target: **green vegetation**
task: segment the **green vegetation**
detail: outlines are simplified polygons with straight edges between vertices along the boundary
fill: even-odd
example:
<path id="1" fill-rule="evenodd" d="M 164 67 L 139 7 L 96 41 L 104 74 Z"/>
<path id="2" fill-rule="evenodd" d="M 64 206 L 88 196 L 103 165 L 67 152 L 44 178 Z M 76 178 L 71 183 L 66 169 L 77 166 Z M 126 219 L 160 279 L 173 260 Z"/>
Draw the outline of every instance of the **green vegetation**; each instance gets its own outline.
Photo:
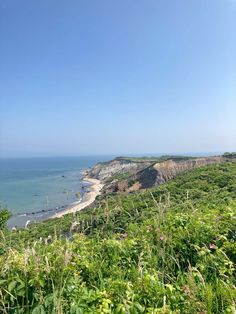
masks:
<path id="1" fill-rule="evenodd" d="M 204 313 L 235 313 L 236 287 L 235 270 L 236 252 L 236 162 L 232 161 L 195 169 L 181 175 L 158 188 L 124 196 L 110 196 L 105 199 L 100 198 L 100 206 L 74 215 L 33 225 L 29 229 L 12 232 L 3 231 L 0 242 L 0 313 L 102 313 L 131 314 L 142 313 L 185 314 Z"/>
<path id="2" fill-rule="evenodd" d="M 0 230 L 4 230 L 6 229 L 6 225 L 7 221 L 10 217 L 11 215 L 9 211 L 5 209 L 2 209 L 0 205 Z"/>
<path id="3" fill-rule="evenodd" d="M 197 158 L 195 157 L 190 156 L 172 155 L 162 155 L 164 156 L 157 157 L 153 156 L 149 157 L 118 157 L 115 159 L 120 160 L 125 160 L 135 162 L 155 162 L 155 163 L 169 160 L 180 161 L 182 161 Z"/>
<path id="4" fill-rule="evenodd" d="M 236 152 L 230 152 L 232 153 L 228 152 L 225 152 L 223 155 L 223 157 L 230 158 L 236 158 Z"/>
<path id="5" fill-rule="evenodd" d="M 126 180 L 127 179 L 131 176 L 132 176 L 132 173 L 128 172 L 124 172 L 126 173 L 119 173 L 115 174 L 112 176 L 111 177 L 109 181 L 117 180 L 118 181 Z"/>

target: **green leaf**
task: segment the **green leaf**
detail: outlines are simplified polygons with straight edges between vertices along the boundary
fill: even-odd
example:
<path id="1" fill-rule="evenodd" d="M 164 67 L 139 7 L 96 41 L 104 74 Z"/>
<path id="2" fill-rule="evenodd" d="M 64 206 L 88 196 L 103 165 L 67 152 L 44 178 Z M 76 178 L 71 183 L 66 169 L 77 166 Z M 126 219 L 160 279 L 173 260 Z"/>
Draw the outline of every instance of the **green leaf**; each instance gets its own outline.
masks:
<path id="1" fill-rule="evenodd" d="M 9 283 L 8 288 L 8 289 L 11 293 L 15 288 L 17 284 L 17 281 L 13 281 Z"/>
<path id="2" fill-rule="evenodd" d="M 43 305 L 39 305 L 33 309 L 32 314 L 46 314 L 45 309 L 44 311 L 44 306 Z"/>

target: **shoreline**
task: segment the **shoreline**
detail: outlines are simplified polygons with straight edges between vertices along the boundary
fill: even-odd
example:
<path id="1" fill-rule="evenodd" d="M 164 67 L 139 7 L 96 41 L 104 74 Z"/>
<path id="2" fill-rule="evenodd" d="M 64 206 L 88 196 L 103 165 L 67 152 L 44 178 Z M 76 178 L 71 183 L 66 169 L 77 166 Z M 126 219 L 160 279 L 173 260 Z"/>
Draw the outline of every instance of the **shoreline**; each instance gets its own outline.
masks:
<path id="1" fill-rule="evenodd" d="M 78 212 L 92 204 L 95 200 L 98 195 L 100 195 L 100 193 L 104 185 L 100 180 L 84 177 L 82 181 L 88 182 L 91 183 L 90 187 L 90 191 L 85 193 L 81 202 L 74 204 L 72 204 L 66 208 L 62 211 L 57 213 L 50 217 L 50 219 L 58 218 L 62 217 L 67 214 L 72 213 Z"/>

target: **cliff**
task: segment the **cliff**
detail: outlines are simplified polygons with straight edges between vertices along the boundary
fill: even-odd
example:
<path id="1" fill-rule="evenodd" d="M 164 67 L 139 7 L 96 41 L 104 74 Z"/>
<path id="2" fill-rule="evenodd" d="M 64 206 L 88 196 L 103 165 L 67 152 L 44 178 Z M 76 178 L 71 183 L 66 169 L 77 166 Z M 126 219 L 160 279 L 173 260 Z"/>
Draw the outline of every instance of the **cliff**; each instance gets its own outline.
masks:
<path id="1" fill-rule="evenodd" d="M 122 178 L 122 175 L 126 176 L 134 174 L 151 165 L 153 162 L 148 160 L 146 161 L 134 161 L 131 159 L 119 157 L 118 157 L 113 160 L 106 162 L 96 164 L 91 170 L 87 171 L 86 175 L 89 177 L 100 180 L 106 182 L 111 182 L 114 178 L 114 181 L 119 174 L 119 178 Z"/>
<path id="2" fill-rule="evenodd" d="M 107 193 L 130 192 L 137 191 L 137 190 L 150 188 L 166 182 L 175 177 L 180 173 L 187 171 L 191 169 L 217 163 L 223 162 L 228 159 L 222 156 L 217 157 L 203 157 L 199 158 L 183 157 L 165 157 L 153 159 L 143 158 L 144 159 L 132 158 L 117 158 L 109 162 L 104 163 L 100 163 L 87 172 L 88 177 L 99 179 L 104 182 L 104 187 L 101 193 L 107 194 Z"/>

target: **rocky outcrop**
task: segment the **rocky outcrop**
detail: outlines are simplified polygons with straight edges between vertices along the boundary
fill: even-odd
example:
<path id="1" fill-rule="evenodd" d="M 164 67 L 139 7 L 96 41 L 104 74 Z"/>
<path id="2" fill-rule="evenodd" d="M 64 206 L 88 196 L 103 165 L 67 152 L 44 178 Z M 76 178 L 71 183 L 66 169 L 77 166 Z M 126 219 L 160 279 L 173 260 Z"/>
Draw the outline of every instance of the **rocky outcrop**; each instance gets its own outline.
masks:
<path id="1" fill-rule="evenodd" d="M 194 168 L 222 162 L 226 160 L 226 159 L 220 156 L 218 157 L 214 157 L 194 158 L 183 160 L 179 160 L 171 159 L 163 161 L 155 162 L 148 165 L 142 165 L 142 169 L 135 172 L 126 179 L 124 180 L 111 180 L 109 183 L 108 179 L 103 189 L 103 193 L 131 192 L 137 190 L 150 188 L 166 182 L 170 179 L 174 178 L 180 173 L 187 171 Z M 103 171 L 101 168 L 98 175 L 101 179 L 105 175 L 106 178 L 109 177 L 108 164 Z M 120 166 L 121 172 L 128 169 L 122 164 Z M 119 167 L 116 160 L 115 165 L 116 165 L 113 169 L 115 172 Z M 139 169 L 140 165 L 139 166 L 132 165 L 132 170 Z M 115 163 L 111 162 L 113 168 L 114 164 Z"/>
<path id="2" fill-rule="evenodd" d="M 100 163 L 96 164 L 91 170 L 87 171 L 86 175 L 89 177 L 101 180 L 105 182 L 108 181 L 112 181 L 114 175 L 120 174 L 118 175 L 127 174 L 131 174 L 129 175 L 135 174 L 145 168 L 151 165 L 153 162 L 149 161 L 145 161 L 135 162 L 131 160 L 123 158 L 118 157 L 113 160 L 108 162 Z"/>

